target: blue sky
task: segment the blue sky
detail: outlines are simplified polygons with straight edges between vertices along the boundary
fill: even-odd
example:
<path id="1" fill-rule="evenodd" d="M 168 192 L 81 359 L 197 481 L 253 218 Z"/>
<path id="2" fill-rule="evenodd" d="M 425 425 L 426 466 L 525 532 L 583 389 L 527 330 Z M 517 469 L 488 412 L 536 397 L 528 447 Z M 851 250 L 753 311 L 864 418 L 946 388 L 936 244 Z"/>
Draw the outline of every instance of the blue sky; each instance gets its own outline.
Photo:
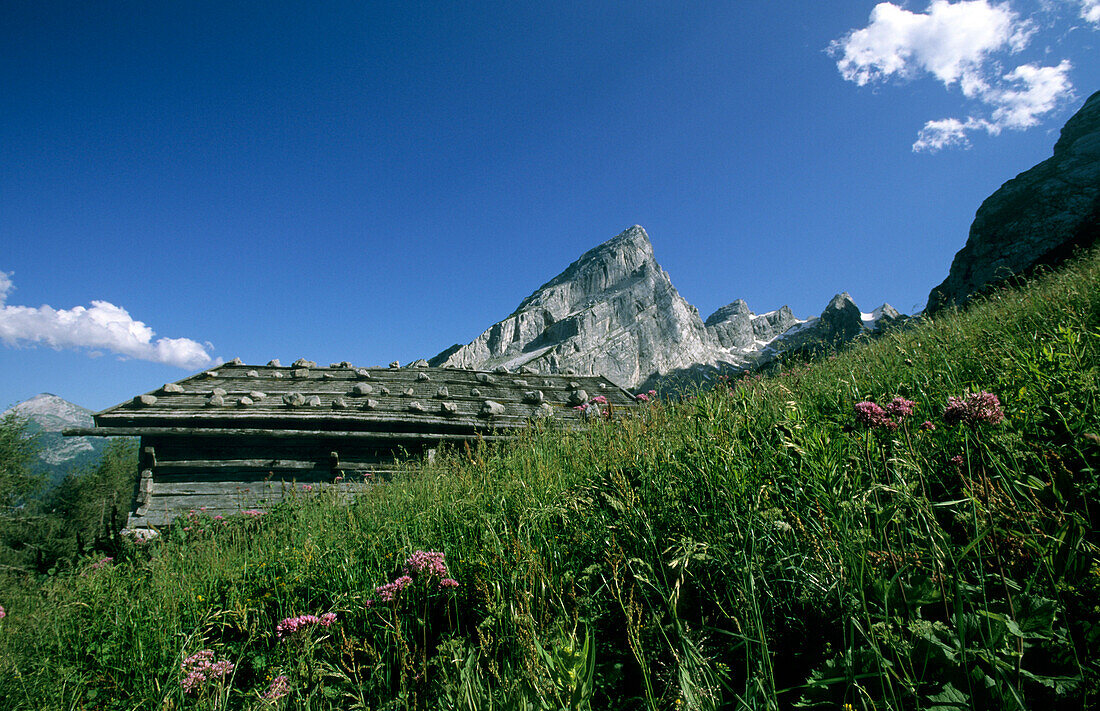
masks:
<path id="1" fill-rule="evenodd" d="M 706 314 L 739 297 L 760 313 L 788 303 L 800 317 L 818 314 L 833 294 L 846 289 L 866 311 L 886 301 L 910 313 L 944 277 L 979 204 L 1003 182 L 1049 156 L 1060 126 L 1100 85 L 1100 0 L 875 2 L 394 3 L 66 2 L 14 0 L 0 18 L 0 408 L 45 391 L 98 410 L 224 359 L 350 361 L 364 366 L 431 356 L 454 343 L 470 341 L 586 250 L 637 222 L 649 231 L 659 261 L 684 297 Z"/>

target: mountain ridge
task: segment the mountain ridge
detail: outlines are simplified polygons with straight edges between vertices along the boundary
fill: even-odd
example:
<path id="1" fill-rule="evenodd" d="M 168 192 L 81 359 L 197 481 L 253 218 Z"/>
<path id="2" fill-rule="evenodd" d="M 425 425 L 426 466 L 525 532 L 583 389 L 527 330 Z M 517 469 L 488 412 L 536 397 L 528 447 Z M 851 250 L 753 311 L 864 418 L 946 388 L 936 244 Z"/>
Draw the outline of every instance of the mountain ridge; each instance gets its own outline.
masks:
<path id="1" fill-rule="evenodd" d="M 716 310 L 704 322 L 698 310 L 682 297 L 656 259 L 650 238 L 642 226 L 634 225 L 589 250 L 523 300 L 509 316 L 491 326 L 467 345 L 455 344 L 427 361 L 433 366 L 485 369 L 501 368 L 553 373 L 599 373 L 627 388 L 650 383 L 664 375 L 699 369 L 744 369 L 770 360 L 778 355 L 777 340 L 814 319 L 797 319 L 788 306 L 755 315 L 742 298 Z M 821 325 L 797 329 L 800 335 L 792 347 L 800 350 L 811 347 L 815 337 L 844 333 L 844 340 L 875 331 L 877 321 L 865 319 L 854 303 L 841 314 L 823 311 Z M 899 316 L 888 304 L 875 311 Z"/>

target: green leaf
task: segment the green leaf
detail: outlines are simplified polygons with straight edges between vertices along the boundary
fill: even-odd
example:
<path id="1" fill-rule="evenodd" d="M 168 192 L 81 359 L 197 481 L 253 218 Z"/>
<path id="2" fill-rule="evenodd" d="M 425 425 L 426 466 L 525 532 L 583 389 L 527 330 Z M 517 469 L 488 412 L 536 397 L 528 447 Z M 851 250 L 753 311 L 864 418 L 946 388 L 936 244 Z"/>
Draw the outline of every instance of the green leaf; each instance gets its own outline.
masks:
<path id="1" fill-rule="evenodd" d="M 968 709 L 970 708 L 968 695 L 955 688 L 950 682 L 946 682 L 939 693 L 929 696 L 929 701 L 933 703 L 929 707 L 929 711 L 949 711 L 957 709 Z"/>

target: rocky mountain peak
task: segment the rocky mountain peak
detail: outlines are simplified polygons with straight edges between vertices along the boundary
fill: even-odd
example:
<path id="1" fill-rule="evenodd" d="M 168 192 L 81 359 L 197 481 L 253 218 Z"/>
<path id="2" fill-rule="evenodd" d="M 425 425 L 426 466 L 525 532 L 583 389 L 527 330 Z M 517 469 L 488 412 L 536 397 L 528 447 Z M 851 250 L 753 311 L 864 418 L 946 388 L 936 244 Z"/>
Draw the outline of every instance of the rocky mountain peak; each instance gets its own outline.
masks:
<path id="1" fill-rule="evenodd" d="M 537 304 L 544 304 L 562 310 L 571 311 L 587 298 L 597 296 L 634 275 L 641 275 L 648 271 L 660 271 L 654 256 L 652 245 L 648 235 L 642 227 L 635 225 L 583 254 L 556 277 L 543 285 L 523 301 L 513 314 L 526 310 Z"/>
<path id="2" fill-rule="evenodd" d="M 720 308 L 709 316 L 704 323 L 708 327 L 730 319 L 733 317 L 741 315 L 748 315 L 752 313 L 746 301 L 742 299 L 738 299 L 733 302 Z"/>
<path id="3" fill-rule="evenodd" d="M 743 359 L 746 353 L 758 350 L 773 340 L 798 322 L 788 307 L 784 305 L 781 309 L 763 314 L 754 314 L 743 299 L 739 299 L 717 310 L 706 319 L 705 326 L 715 345 L 730 352 L 719 360 L 727 361 Z"/>
<path id="4" fill-rule="evenodd" d="M 58 432 L 67 427 L 89 427 L 93 425 L 92 415 L 93 411 L 89 410 L 50 393 L 41 393 L 10 408 L 8 412 L 12 411 L 25 418 L 35 423 L 40 430 L 48 432 Z"/>
<path id="5" fill-rule="evenodd" d="M 493 368 L 500 366 L 552 373 L 573 370 L 580 373 L 599 373 L 624 386 L 633 386 L 653 373 L 682 368 L 710 358 L 710 340 L 697 311 L 680 296 L 654 257 L 652 245 L 644 229 L 635 225 L 583 254 L 567 268 L 526 298 L 510 316 L 494 325 L 469 344 L 448 349 L 429 361 L 434 366 Z"/>
<path id="6" fill-rule="evenodd" d="M 855 312 L 859 312 L 858 307 L 848 292 L 842 292 L 835 295 L 827 305 L 824 313 L 835 312 L 850 312 L 854 309 Z"/>
<path id="7" fill-rule="evenodd" d="M 51 484 L 55 483 L 70 470 L 95 460 L 107 445 L 103 438 L 76 437 L 62 437 L 61 430 L 71 427 L 93 427 L 93 411 L 70 402 L 58 396 L 48 393 L 42 393 L 17 404 L 3 413 L 14 412 L 27 421 L 27 431 L 37 435 L 39 452 L 34 467 L 46 474 Z"/>

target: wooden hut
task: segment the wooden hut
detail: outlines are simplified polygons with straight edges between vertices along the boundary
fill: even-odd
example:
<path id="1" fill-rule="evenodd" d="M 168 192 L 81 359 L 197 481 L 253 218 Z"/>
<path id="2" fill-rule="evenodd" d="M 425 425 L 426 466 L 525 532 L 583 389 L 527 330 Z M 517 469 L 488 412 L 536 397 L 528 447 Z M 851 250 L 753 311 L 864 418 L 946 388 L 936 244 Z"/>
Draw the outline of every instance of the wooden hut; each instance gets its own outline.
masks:
<path id="1" fill-rule="evenodd" d="M 263 367 L 234 362 L 200 373 L 95 414 L 95 428 L 73 428 L 65 433 L 76 436 L 140 436 L 140 477 L 126 528 L 138 533 L 164 526 L 181 514 L 201 510 L 210 515 L 229 515 L 274 504 L 294 490 L 336 482 L 349 494 L 380 476 L 384 477 L 406 459 L 429 456 L 440 443 L 502 438 L 540 417 L 566 427 L 582 426 L 586 417 L 574 408 L 604 396 L 603 415 L 618 416 L 636 403 L 632 395 L 603 377 L 565 374 L 509 373 L 421 367 L 357 368 L 346 362 L 325 367 L 301 360 L 286 368 L 274 361 Z"/>

